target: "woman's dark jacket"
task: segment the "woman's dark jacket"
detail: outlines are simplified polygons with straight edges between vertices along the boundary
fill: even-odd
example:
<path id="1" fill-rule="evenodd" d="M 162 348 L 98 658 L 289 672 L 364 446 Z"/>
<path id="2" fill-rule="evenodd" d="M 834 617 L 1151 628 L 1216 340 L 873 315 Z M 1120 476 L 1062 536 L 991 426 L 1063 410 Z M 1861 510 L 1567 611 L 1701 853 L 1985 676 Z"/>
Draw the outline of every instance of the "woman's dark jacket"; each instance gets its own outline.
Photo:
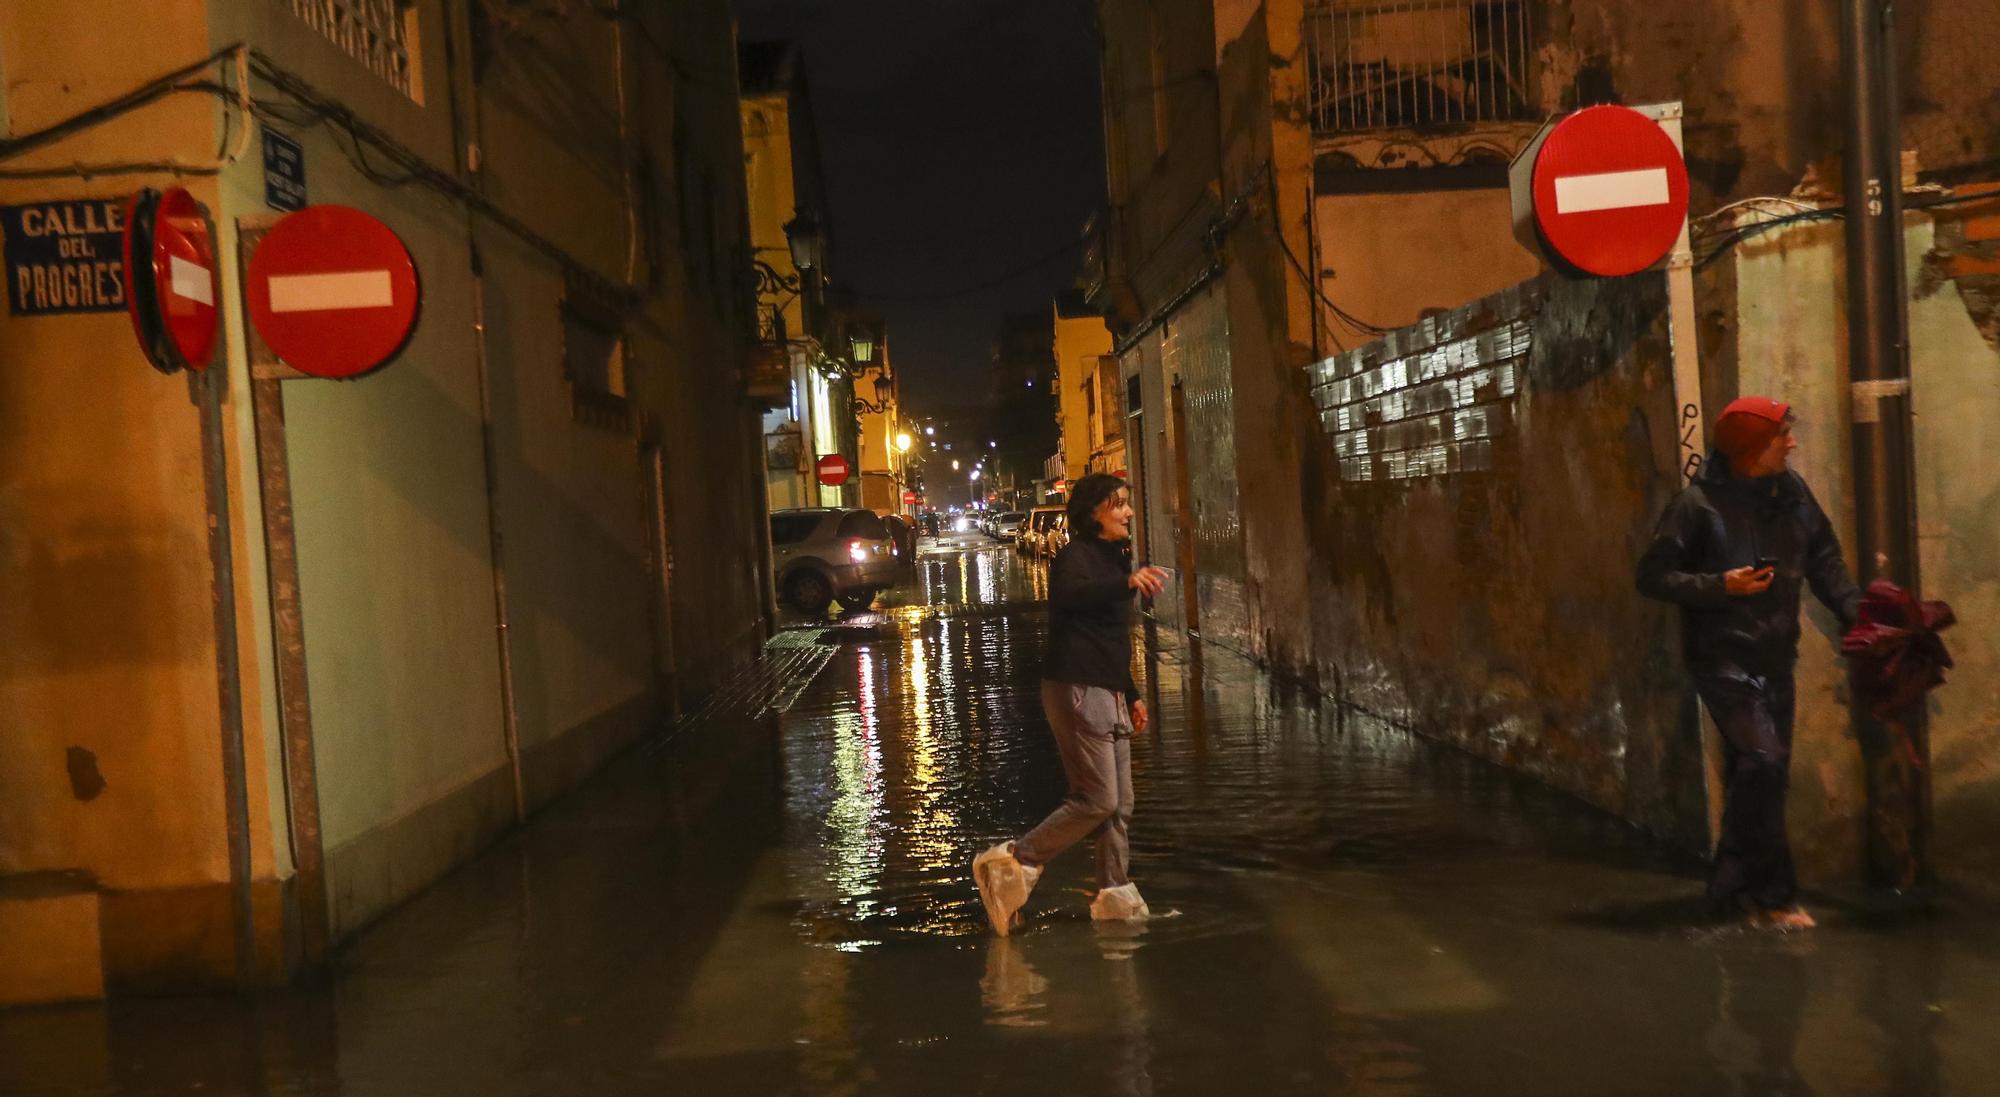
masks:
<path id="1" fill-rule="evenodd" d="M 1049 584 L 1050 632 L 1043 672 L 1044 679 L 1077 685 L 1096 686 L 1123 694 L 1129 703 L 1140 698 L 1131 674 L 1131 609 L 1134 592 L 1130 586 L 1131 565 L 1121 545 L 1095 537 L 1082 537 L 1063 548 L 1051 563 Z"/>
<path id="2" fill-rule="evenodd" d="M 1810 585 L 1816 597 L 1839 617 L 1843 632 L 1854 623 L 1862 596 L 1847 569 L 1831 524 L 1803 480 L 1793 471 L 1754 480 L 1732 477 L 1724 455 L 1711 454 L 1700 475 L 1669 504 L 1636 571 L 1640 593 L 1679 605 L 1683 612 L 1683 643 L 1690 670 L 1698 674 L 1738 670 L 1754 674 L 1789 674 L 1796 659 L 1802 586 Z M 1740 597 L 1728 595 L 1723 572 L 1753 565 L 1760 556 L 1777 560 L 1774 583 L 1762 594 Z"/>

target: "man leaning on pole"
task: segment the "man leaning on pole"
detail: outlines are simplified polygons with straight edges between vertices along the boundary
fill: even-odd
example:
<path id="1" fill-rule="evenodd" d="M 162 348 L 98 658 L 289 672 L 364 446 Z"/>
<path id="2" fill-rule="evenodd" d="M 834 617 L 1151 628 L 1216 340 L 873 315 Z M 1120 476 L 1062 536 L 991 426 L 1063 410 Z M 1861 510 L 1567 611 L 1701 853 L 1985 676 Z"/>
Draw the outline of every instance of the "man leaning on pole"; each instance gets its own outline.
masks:
<path id="1" fill-rule="evenodd" d="M 1723 741 L 1726 780 L 1724 811 L 1706 895 L 1714 914 L 1781 929 L 1810 929 L 1814 919 L 1799 906 L 1785 817 L 1795 702 L 1793 678 L 1800 632 L 1801 588 L 1806 585 L 1838 617 L 1843 634 L 1854 625 L 1861 600 L 1829 520 L 1800 475 L 1788 469 L 1788 456 L 1795 447 L 1790 406 L 1765 397 L 1746 397 L 1729 404 L 1715 425 L 1713 449 L 1698 476 L 1669 504 L 1637 569 L 1637 586 L 1643 594 L 1681 607 L 1686 665 Z"/>

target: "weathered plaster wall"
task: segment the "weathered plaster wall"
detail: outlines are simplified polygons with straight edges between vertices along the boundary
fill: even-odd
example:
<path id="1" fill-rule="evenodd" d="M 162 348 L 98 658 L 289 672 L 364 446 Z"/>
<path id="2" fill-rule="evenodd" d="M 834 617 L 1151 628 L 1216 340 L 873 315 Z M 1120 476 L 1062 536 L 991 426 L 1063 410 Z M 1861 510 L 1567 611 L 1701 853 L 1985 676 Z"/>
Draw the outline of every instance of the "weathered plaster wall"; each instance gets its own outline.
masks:
<path id="1" fill-rule="evenodd" d="M 184 378 L 162 376 L 145 364 L 123 313 L 15 317 L 0 309 L 0 556 L 0 829 L 0 874 L 78 869 L 103 888 L 102 947 L 198 962 L 213 954 L 211 939 L 147 920 L 146 905 L 226 912 L 227 853 L 221 768 L 223 735 L 197 408 Z M 0 4 L 1 111 L 14 136 L 34 131 L 207 53 L 202 2 L 179 0 L 160 5 L 159 22 L 131 20 L 123 3 L 87 0 L 61 6 Z M 177 96 L 8 164 L 10 168 L 212 155 L 216 146 L 213 103 L 199 96 Z M 141 185 L 172 183 L 159 175 L 0 181 L 0 205 L 124 195 Z M 251 737 L 253 811 L 266 807 L 254 712 Z M 199 200 L 216 205 L 213 183 L 189 183 Z M 271 870 L 267 841 L 255 847 L 259 871 Z"/>
<path id="2" fill-rule="evenodd" d="M 1348 405 L 1348 416 L 1329 415 L 1327 427 L 1348 437 L 1340 465 L 1306 498 L 1317 541 L 1312 605 L 1321 680 L 1340 696 L 1494 761 L 1521 770 L 1678 842 L 1698 847 L 1707 835 L 1699 738 L 1682 692 L 1672 614 L 1632 593 L 1632 568 L 1674 483 L 1674 416 L 1664 277 L 1649 274 L 1624 280 L 1572 282 L 1549 276 L 1446 314 L 1313 369 L 1323 406 Z M 1524 319 L 1528 351 L 1500 376 L 1472 367 L 1507 358 L 1508 325 Z M 1441 440 L 1404 438 L 1393 425 L 1440 415 Z M 1485 333 L 1475 350 L 1426 351 Z M 1436 456 L 1441 466 L 1404 467 Z"/>
<path id="3" fill-rule="evenodd" d="M 1301 498 L 1315 474 L 1312 462 L 1318 446 L 1301 367 L 1314 359 L 1314 310 L 1311 284 L 1290 264 L 1310 262 L 1311 163 L 1303 31 L 1304 4 L 1296 0 L 1267 0 L 1246 21 L 1236 14 L 1217 25 L 1224 194 L 1247 203 L 1225 237 L 1225 271 L 1244 567 L 1243 602 L 1244 631 L 1255 654 L 1295 673 L 1310 673 L 1314 665 L 1312 625 L 1296 609 L 1308 599 L 1307 567 L 1312 555 Z"/>
<path id="4" fill-rule="evenodd" d="M 1952 603 L 1961 622 L 1945 635 L 1958 667 L 1929 703 L 1937 862 L 1944 878 L 1987 890 L 2000 889 L 2000 862 L 1992 838 L 2000 823 L 2000 603 L 2000 473 L 1991 460 L 2000 436 L 2000 351 L 1980 331 L 1981 314 L 1960 283 L 1981 277 L 1961 261 L 1976 244 L 1990 205 L 1942 217 L 1910 214 L 1905 239 L 1910 285 L 1911 364 L 1917 432 L 1917 501 L 1923 594 Z M 1774 394 L 1798 407 L 1801 448 L 1794 460 L 1851 546 L 1852 492 L 1846 394 L 1844 258 L 1841 226 L 1821 225 L 1775 231 L 1738 249 L 1734 261 L 1738 298 L 1738 392 Z M 1850 880 L 1860 876 L 1865 798 L 1860 757 L 1851 730 L 1844 670 L 1837 655 L 1837 628 L 1823 608 L 1808 602 L 1799 670 L 1800 710 L 1794 765 L 1792 820 L 1803 872 L 1818 880 Z"/>
<path id="5" fill-rule="evenodd" d="M 1686 143 L 1697 214 L 1736 197 L 1789 192 L 1811 164 L 1839 155 L 1845 127 L 1840 64 L 1839 6 L 1810 0 L 1709 0 L 1668 6 L 1634 0 L 1547 0 L 1535 29 L 1545 73 L 1546 107 L 1554 111 L 1588 103 L 1682 100 L 1687 104 Z M 1986 0 L 1932 0 L 1923 4 L 1897 4 L 1899 64 L 1904 83 L 1904 146 L 1917 150 L 1924 170 L 1945 170 L 2000 159 L 2000 102 L 1986 73 L 1988 44 L 2000 39 L 2000 8 Z"/>
<path id="6" fill-rule="evenodd" d="M 1472 189 L 1409 193 L 1319 194 L 1314 201 L 1319 270 L 1326 294 L 1344 310 L 1366 322 L 1389 328 L 1414 324 L 1428 311 L 1454 308 L 1538 275 L 1543 265 L 1511 235 L 1510 195 L 1503 189 Z M 1351 346 L 1367 340 L 1316 303 L 1322 317 L 1322 344 L 1329 355 L 1338 349 L 1327 341 L 1336 338 Z"/>

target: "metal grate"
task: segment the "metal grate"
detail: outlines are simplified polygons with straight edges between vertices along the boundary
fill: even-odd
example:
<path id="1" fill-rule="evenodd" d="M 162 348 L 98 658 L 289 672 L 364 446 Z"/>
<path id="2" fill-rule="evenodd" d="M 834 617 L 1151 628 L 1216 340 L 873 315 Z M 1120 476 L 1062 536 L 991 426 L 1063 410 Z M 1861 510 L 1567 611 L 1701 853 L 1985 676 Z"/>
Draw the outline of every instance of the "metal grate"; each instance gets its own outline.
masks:
<path id="1" fill-rule="evenodd" d="M 419 98 L 411 52 L 411 22 L 415 17 L 410 0 L 285 0 L 293 14 L 406 96 Z"/>
<path id="2" fill-rule="evenodd" d="M 1319 0 L 1306 15 L 1306 33 L 1315 135 L 1323 135 L 1528 119 L 1533 116 L 1528 15 L 1522 0 Z"/>

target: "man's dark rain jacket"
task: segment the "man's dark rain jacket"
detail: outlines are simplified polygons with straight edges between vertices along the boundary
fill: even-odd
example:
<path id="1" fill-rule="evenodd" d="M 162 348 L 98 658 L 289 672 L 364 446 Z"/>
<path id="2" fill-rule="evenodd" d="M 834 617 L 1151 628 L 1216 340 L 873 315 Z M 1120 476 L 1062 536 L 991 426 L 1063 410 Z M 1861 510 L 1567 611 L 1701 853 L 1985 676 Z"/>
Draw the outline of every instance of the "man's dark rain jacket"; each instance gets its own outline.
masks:
<path id="1" fill-rule="evenodd" d="M 1668 505 L 1637 568 L 1637 585 L 1642 594 L 1679 605 L 1683 612 L 1683 640 L 1689 669 L 1696 674 L 1789 674 L 1796 659 L 1802 586 L 1810 584 L 1816 597 L 1839 617 L 1843 633 L 1854 624 L 1862 596 L 1846 567 L 1833 527 L 1803 480 L 1793 471 L 1754 480 L 1732 477 L 1724 454 L 1712 453 L 1699 476 Z M 1736 598 L 1727 592 L 1723 572 L 1753 565 L 1761 556 L 1777 560 L 1774 582 L 1761 594 Z"/>

